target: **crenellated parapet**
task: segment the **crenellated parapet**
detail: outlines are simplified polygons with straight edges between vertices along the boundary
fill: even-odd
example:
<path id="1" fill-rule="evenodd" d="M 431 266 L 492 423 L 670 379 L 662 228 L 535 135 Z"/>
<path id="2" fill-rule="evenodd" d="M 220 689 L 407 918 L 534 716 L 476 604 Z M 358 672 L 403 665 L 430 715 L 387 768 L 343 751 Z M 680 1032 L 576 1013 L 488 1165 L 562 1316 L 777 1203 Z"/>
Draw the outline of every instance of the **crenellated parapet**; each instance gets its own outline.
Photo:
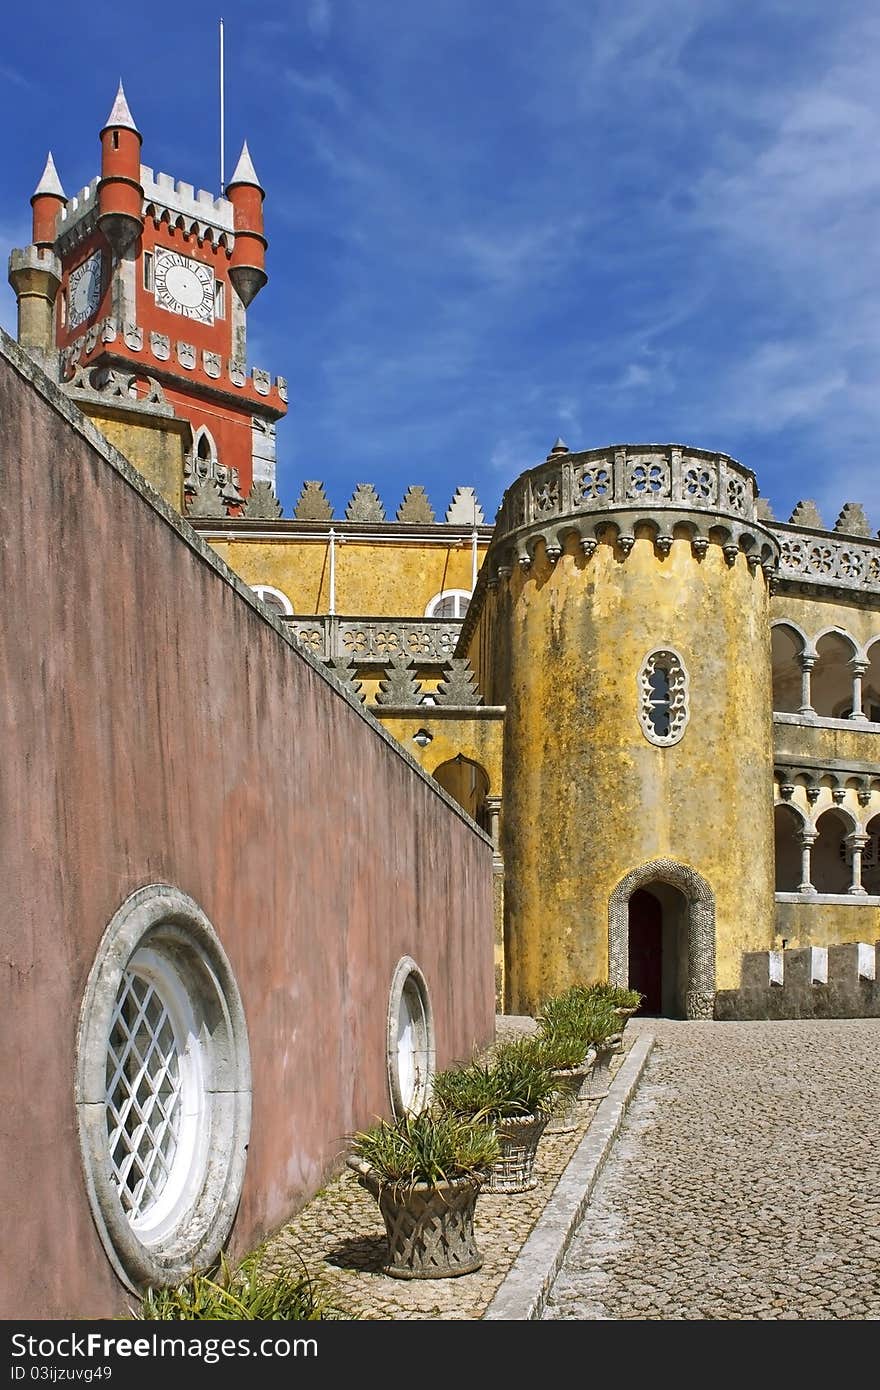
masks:
<path id="1" fill-rule="evenodd" d="M 540 544 L 552 563 L 559 557 L 568 538 L 576 534 L 583 553 L 589 558 L 611 527 L 620 554 L 627 556 L 640 529 L 650 527 L 658 553 L 667 555 L 676 534 L 687 533 L 696 556 L 703 555 L 711 540 L 721 545 L 729 566 L 743 553 L 751 569 L 760 565 L 769 577 L 776 571 L 779 547 L 766 522 L 758 517 L 756 475 L 727 455 L 675 445 L 629 445 L 572 453 L 561 440 L 554 445 L 544 463 L 521 475 L 507 490 L 498 511 L 488 573 L 488 585 L 496 583 L 516 565 L 528 569 Z"/>

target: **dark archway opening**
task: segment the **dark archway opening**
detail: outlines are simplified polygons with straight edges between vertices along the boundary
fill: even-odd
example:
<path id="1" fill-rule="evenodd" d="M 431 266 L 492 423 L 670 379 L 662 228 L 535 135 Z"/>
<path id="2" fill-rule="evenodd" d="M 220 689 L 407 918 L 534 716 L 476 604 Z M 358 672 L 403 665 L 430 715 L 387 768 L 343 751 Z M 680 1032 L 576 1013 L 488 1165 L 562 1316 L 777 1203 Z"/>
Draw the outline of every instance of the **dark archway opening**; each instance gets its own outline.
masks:
<path id="1" fill-rule="evenodd" d="M 651 1016 L 685 1017 L 688 985 L 688 921 L 687 902 L 682 893 L 667 883 L 653 882 L 650 887 L 636 889 L 630 896 L 628 906 L 628 984 L 645 996 L 639 1014 Z"/>

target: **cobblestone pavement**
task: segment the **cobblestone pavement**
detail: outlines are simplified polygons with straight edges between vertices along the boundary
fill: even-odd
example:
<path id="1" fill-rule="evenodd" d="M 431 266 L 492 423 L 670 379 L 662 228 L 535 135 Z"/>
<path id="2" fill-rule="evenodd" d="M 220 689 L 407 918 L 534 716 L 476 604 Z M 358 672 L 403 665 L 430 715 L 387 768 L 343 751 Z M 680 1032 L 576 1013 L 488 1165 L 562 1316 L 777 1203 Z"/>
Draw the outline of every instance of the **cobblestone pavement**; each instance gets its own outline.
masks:
<path id="1" fill-rule="evenodd" d="M 646 1029 L 655 1035 L 655 1047 L 611 1153 L 545 1305 L 543 1320 L 595 1320 L 772 1319 L 875 1320 L 880 1318 L 880 1224 L 877 1189 L 880 1118 L 880 1020 L 699 1023 L 634 1018 L 626 1030 L 634 1036 Z"/>
<path id="2" fill-rule="evenodd" d="M 475 1210 L 475 1235 L 484 1263 L 479 1271 L 452 1278 L 405 1280 L 384 1274 L 381 1267 L 387 1252 L 385 1229 L 376 1200 L 363 1189 L 349 1169 L 329 1183 L 303 1210 L 265 1245 L 269 1266 L 305 1264 L 347 1316 L 369 1320 L 480 1319 L 510 1269 L 552 1193 L 568 1161 L 586 1133 L 599 1105 L 599 1100 L 579 1103 L 580 1118 L 577 1130 L 563 1134 L 543 1134 L 536 1157 L 536 1188 L 523 1193 L 480 1193 Z M 532 1019 L 500 1016 L 495 1027 L 497 1039 L 535 1029 Z M 624 1033 L 624 1048 L 630 1043 L 631 1020 Z M 613 1059 L 611 1071 L 616 1074 L 623 1057 Z"/>

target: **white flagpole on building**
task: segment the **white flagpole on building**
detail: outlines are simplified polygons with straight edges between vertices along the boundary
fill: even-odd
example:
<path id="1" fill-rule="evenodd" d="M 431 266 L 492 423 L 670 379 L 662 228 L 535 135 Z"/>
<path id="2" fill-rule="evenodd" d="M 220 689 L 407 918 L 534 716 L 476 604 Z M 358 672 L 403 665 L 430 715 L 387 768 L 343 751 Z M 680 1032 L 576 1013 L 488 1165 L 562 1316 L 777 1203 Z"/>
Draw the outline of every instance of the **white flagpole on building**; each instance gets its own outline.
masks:
<path id="1" fill-rule="evenodd" d="M 224 157 L 225 135 L 224 127 L 225 123 L 225 110 L 224 103 L 225 99 L 224 82 L 224 26 L 222 17 L 219 21 L 219 79 L 220 143 L 220 190 L 221 196 L 225 191 L 225 174 Z"/>

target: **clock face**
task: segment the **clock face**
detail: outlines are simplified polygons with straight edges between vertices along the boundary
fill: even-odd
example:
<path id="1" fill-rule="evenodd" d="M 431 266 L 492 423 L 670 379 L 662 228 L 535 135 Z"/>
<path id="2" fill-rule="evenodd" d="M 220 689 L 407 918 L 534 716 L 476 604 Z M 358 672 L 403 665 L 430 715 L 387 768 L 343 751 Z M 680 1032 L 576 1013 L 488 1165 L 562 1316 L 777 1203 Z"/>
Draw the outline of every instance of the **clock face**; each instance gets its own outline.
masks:
<path id="1" fill-rule="evenodd" d="M 160 307 L 205 324 L 213 325 L 215 292 L 214 275 L 211 267 L 201 262 L 183 256 L 175 251 L 157 248 L 155 254 L 155 302 Z"/>
<path id="2" fill-rule="evenodd" d="M 92 317 L 100 305 L 103 275 L 102 255 L 100 251 L 95 253 L 71 272 L 68 284 L 68 326 L 74 329 Z"/>

